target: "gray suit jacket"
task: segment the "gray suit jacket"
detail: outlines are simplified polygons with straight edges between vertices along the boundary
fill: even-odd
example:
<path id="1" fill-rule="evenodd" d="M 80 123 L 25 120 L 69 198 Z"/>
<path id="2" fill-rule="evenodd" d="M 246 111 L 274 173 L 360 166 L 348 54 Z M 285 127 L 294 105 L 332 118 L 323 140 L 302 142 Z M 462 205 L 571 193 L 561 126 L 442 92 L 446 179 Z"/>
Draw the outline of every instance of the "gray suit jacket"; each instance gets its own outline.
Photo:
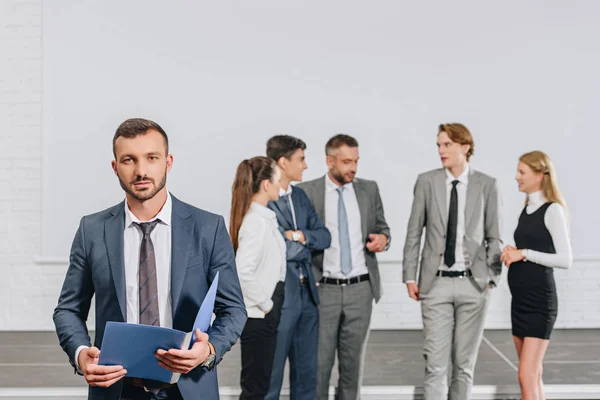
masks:
<path id="1" fill-rule="evenodd" d="M 425 243 L 421 254 L 420 271 L 418 282 L 420 292 L 425 293 L 431 288 L 444 254 L 447 218 L 446 172 L 443 168 L 424 173 L 419 176 L 414 188 L 414 198 L 405 241 L 403 264 L 403 281 L 417 280 L 417 275 L 422 233 L 425 227 Z M 481 291 L 485 290 L 490 281 L 496 284 L 501 272 L 501 224 L 500 215 L 501 201 L 495 179 L 470 168 L 469 180 L 467 190 L 465 212 L 465 243 L 470 260 L 474 281 Z"/>
<path id="2" fill-rule="evenodd" d="M 377 183 L 373 181 L 355 178 L 353 182 L 361 216 L 361 223 L 363 236 L 365 260 L 369 271 L 370 283 L 375 300 L 378 302 L 382 294 L 378 264 L 376 254 L 366 249 L 366 241 L 370 233 L 385 234 L 388 238 L 388 249 L 391 242 L 391 236 L 389 227 L 385 219 L 383 206 Z M 298 186 L 306 192 L 321 220 L 325 223 L 325 176 L 316 180 L 300 183 Z M 313 251 L 312 260 L 313 270 L 317 281 L 321 280 L 323 273 L 323 266 L 324 250 Z"/>

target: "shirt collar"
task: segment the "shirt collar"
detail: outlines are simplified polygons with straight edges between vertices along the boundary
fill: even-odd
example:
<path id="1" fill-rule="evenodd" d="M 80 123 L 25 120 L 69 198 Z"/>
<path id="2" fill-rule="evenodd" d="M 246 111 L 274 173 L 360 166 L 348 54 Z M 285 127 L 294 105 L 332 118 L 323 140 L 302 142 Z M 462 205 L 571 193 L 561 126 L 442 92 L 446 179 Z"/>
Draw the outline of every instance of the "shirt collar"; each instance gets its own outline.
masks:
<path id="1" fill-rule="evenodd" d="M 292 191 L 292 186 L 290 183 L 288 186 L 288 189 L 286 190 L 282 188 L 280 188 L 279 196 L 281 197 L 287 195 L 291 195 Z"/>
<path id="2" fill-rule="evenodd" d="M 272 220 L 276 221 L 276 216 L 275 212 L 268 208 L 254 201 L 253 201 L 250 206 L 250 210 L 257 213 L 266 218 Z"/>
<path id="3" fill-rule="evenodd" d="M 546 201 L 541 190 L 536 192 L 528 194 L 528 204 L 535 206 L 543 204 Z"/>
<path id="4" fill-rule="evenodd" d="M 446 173 L 447 179 L 446 178 L 447 183 L 451 183 L 455 180 L 457 180 L 461 183 L 465 185 L 468 185 L 468 180 L 470 169 L 470 167 L 468 163 L 466 167 L 466 168 L 458 178 L 456 178 L 450 173 L 449 169 L 446 169 Z"/>
<path id="5" fill-rule="evenodd" d="M 331 191 L 337 190 L 339 186 L 333 181 L 329 175 L 330 174 L 326 174 L 325 178 L 326 184 L 326 191 L 330 192 Z M 354 183 L 351 182 L 344 184 L 343 187 L 351 192 L 353 191 L 353 184 Z"/>
<path id="6" fill-rule="evenodd" d="M 170 226 L 171 224 L 171 215 L 172 205 L 171 196 L 169 192 L 167 192 L 167 198 L 163 206 L 157 215 L 148 222 L 160 219 L 161 223 Z M 125 228 L 129 227 L 134 223 L 140 223 L 139 219 L 131 212 L 127 203 L 127 200 L 125 200 Z"/>

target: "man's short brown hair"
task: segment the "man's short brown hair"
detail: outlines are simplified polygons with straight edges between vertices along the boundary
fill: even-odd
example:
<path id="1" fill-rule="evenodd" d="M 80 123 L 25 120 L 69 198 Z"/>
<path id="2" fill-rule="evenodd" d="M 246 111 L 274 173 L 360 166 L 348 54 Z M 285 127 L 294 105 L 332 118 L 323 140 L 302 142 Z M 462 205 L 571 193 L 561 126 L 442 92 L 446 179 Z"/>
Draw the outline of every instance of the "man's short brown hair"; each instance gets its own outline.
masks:
<path id="1" fill-rule="evenodd" d="M 462 124 L 458 123 L 448 123 L 439 125 L 438 136 L 441 132 L 445 132 L 447 134 L 451 141 L 462 145 L 467 144 L 471 146 L 466 156 L 467 162 L 474 153 L 474 141 L 472 136 L 470 132 L 467 127 Z"/>
<path id="2" fill-rule="evenodd" d="M 356 139 L 351 136 L 344 134 L 337 134 L 327 141 L 325 148 L 326 155 L 330 155 L 334 151 L 345 145 L 352 148 L 358 147 L 358 143 Z"/>
<path id="3" fill-rule="evenodd" d="M 133 138 L 144 134 L 149 130 L 156 130 L 162 135 L 165 143 L 165 154 L 168 154 L 168 147 L 169 147 L 167 134 L 159 124 L 153 121 L 140 118 L 134 118 L 124 121 L 117 129 L 113 138 L 113 153 L 116 158 L 115 144 L 118 137 Z"/>

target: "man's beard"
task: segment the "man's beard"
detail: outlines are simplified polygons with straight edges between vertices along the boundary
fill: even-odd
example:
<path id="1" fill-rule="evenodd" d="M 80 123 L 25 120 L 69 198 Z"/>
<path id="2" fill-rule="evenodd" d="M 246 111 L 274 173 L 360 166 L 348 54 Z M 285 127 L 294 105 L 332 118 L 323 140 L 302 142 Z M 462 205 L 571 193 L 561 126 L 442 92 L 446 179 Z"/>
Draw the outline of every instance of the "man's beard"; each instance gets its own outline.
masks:
<path id="1" fill-rule="evenodd" d="M 130 185 L 128 185 L 117 175 L 121 186 L 124 191 L 137 200 L 141 201 L 145 201 L 151 199 L 160 191 L 165 187 L 166 183 L 167 172 L 165 168 L 165 172 L 158 186 L 156 185 L 154 180 L 146 176 L 139 176 L 130 184 L 133 185 L 137 182 L 148 181 L 152 183 L 152 187 L 143 191 L 139 191 L 137 192 L 131 189 Z"/>
<path id="2" fill-rule="evenodd" d="M 335 180 L 339 183 L 342 184 L 346 184 L 352 182 L 353 179 L 348 179 L 338 171 L 336 170 L 332 170 L 332 175 Z"/>

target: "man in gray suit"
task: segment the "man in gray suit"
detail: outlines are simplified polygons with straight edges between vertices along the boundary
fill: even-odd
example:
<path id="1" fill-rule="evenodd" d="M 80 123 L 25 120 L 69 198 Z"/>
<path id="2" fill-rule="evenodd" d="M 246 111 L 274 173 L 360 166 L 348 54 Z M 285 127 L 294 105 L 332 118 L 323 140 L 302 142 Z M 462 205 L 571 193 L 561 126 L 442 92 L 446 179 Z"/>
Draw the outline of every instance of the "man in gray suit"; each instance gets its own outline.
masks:
<path id="1" fill-rule="evenodd" d="M 419 175 L 414 190 L 414 197 L 404 250 L 403 277 L 410 297 L 421 302 L 422 318 L 425 338 L 423 351 L 426 362 L 424 389 L 425 399 L 469 399 L 471 391 L 476 360 L 483 333 L 485 315 L 489 300 L 489 289 L 495 286 L 501 272 L 500 199 L 495 179 L 472 169 L 468 162 L 473 153 L 474 143 L 469 130 L 460 123 L 439 125 L 437 144 L 443 167 Z M 417 283 L 417 272 L 423 227 L 426 231 L 425 242 L 421 257 L 419 278 Z M 450 358 L 453 362 L 449 395 L 447 381 L 448 374 L 447 370 Z"/>
<path id="2" fill-rule="evenodd" d="M 329 171 L 325 177 L 298 185 L 306 192 L 319 216 L 331 233 L 331 246 L 326 250 L 313 252 L 312 262 L 315 278 L 319 283 L 320 300 L 319 320 L 317 399 L 324 400 L 328 399 L 328 388 L 336 351 L 339 359 L 339 378 L 336 398 L 340 400 L 359 399 L 363 363 L 371 316 L 373 300 L 379 301 L 381 294 L 380 277 L 376 253 L 388 250 L 390 242 L 390 230 L 385 220 L 383 207 L 376 182 L 355 178 L 359 156 L 357 140 L 349 136 L 340 134 L 330 139 L 326 146 L 326 160 Z"/>

